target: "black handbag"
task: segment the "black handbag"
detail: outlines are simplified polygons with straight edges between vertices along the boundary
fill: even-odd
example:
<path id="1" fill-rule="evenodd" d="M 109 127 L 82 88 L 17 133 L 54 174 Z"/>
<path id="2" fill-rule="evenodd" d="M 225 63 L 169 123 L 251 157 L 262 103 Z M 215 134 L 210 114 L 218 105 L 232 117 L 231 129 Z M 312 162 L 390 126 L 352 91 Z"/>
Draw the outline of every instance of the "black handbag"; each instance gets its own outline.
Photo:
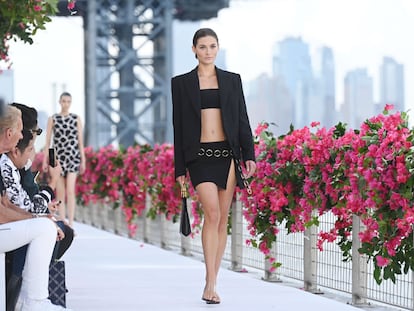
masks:
<path id="1" fill-rule="evenodd" d="M 188 212 L 187 207 L 187 200 L 188 194 L 187 189 L 185 184 L 181 184 L 181 191 L 182 205 L 180 221 L 180 233 L 186 237 L 191 234 L 191 226 Z"/>

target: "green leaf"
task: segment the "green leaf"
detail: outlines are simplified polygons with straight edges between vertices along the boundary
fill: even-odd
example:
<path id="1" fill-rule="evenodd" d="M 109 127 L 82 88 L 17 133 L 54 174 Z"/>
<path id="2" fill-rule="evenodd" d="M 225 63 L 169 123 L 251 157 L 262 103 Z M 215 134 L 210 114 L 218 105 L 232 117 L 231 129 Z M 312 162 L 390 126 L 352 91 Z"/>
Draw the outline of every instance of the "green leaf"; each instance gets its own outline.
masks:
<path id="1" fill-rule="evenodd" d="M 381 274 L 381 269 L 377 266 L 376 265 L 374 271 L 373 275 L 375 280 L 378 285 L 380 285 L 382 283 Z"/>

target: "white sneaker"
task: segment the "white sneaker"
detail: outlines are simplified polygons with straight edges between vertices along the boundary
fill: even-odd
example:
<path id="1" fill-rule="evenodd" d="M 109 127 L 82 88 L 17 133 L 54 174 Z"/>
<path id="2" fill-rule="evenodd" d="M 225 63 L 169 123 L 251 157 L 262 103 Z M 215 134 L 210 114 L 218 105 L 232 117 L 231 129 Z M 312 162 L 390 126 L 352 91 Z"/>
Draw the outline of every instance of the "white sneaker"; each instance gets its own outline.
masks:
<path id="1" fill-rule="evenodd" d="M 25 311 L 74 311 L 70 309 L 67 309 L 59 305 L 55 305 L 51 303 L 50 299 L 36 300 L 26 298 L 23 302 L 22 309 L 20 310 Z"/>

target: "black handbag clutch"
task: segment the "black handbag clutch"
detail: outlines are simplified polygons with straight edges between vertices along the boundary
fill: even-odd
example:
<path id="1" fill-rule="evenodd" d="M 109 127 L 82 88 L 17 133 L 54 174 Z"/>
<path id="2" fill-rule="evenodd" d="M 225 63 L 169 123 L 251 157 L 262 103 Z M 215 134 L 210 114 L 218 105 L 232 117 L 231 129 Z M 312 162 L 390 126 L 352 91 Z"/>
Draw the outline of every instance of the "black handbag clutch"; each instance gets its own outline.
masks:
<path id="1" fill-rule="evenodd" d="M 188 212 L 187 207 L 187 199 L 188 195 L 186 185 L 182 183 L 181 187 L 181 191 L 182 205 L 180 221 L 180 233 L 185 236 L 187 236 L 191 234 L 191 226 Z"/>

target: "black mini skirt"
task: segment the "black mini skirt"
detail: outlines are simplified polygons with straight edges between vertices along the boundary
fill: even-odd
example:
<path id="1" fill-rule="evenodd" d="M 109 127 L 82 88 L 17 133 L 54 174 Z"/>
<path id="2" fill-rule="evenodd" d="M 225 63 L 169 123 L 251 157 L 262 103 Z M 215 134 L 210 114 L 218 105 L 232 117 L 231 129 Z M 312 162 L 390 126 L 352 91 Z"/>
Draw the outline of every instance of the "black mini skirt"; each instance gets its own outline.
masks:
<path id="1" fill-rule="evenodd" d="M 233 158 L 233 153 L 228 142 L 226 141 L 216 142 L 200 143 L 200 148 L 197 159 L 187 164 L 188 169 L 191 181 L 194 188 L 199 184 L 205 182 L 212 182 L 222 189 L 226 189 L 229 172 Z"/>

